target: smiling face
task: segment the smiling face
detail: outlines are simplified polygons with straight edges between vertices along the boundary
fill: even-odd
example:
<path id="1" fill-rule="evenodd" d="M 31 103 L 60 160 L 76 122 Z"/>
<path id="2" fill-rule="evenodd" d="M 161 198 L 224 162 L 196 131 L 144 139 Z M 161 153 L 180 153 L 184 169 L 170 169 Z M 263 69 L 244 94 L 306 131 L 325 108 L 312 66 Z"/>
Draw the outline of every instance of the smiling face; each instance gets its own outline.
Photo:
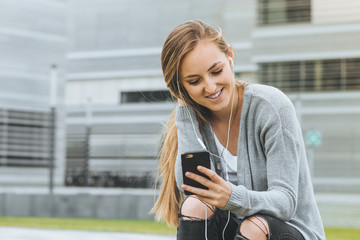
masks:
<path id="1" fill-rule="evenodd" d="M 222 51 L 219 48 L 214 42 L 204 40 L 200 40 L 193 50 L 188 53 L 183 59 L 180 68 L 180 75 L 182 83 L 191 98 L 197 103 L 207 108 L 215 114 L 224 113 L 228 112 L 230 109 L 231 102 L 235 81 L 231 68 L 231 63 L 228 57 L 234 58 L 233 52 L 229 46 L 227 55 Z"/>

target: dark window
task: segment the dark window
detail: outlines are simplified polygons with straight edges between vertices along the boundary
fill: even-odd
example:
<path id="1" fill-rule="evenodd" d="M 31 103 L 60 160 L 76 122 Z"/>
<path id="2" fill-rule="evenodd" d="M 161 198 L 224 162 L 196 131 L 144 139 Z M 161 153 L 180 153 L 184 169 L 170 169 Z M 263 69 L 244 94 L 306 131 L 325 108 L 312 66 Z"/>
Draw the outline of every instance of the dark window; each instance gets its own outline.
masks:
<path id="1" fill-rule="evenodd" d="M 305 91 L 310 91 L 316 89 L 317 83 L 316 77 L 319 75 L 317 75 L 318 71 L 317 70 L 321 70 L 321 68 L 319 69 L 317 67 L 317 61 L 307 61 L 304 63 L 305 67 L 304 86 L 303 86 Z"/>
<path id="2" fill-rule="evenodd" d="M 346 65 L 344 71 L 344 72 L 346 79 L 346 85 L 348 90 L 351 90 L 360 89 L 360 59 L 346 59 L 345 63 Z"/>
<path id="3" fill-rule="evenodd" d="M 322 69 L 323 67 L 322 78 L 322 86 L 323 90 L 338 90 L 342 88 L 340 88 L 341 82 L 341 71 L 340 60 L 324 60 L 322 64 L 323 64 Z"/>
<path id="4" fill-rule="evenodd" d="M 283 78 L 283 84 L 282 88 L 288 90 L 288 89 L 299 88 L 300 80 L 299 82 L 300 76 L 300 63 L 298 62 L 287 62 L 289 63 L 278 65 L 280 66 L 280 70 L 278 74 L 284 77 L 280 77 L 280 79 Z"/>
<path id="5" fill-rule="evenodd" d="M 277 24 L 284 23 L 311 22 L 311 0 L 258 0 L 258 24 L 261 25 Z"/>
<path id="6" fill-rule="evenodd" d="M 284 91 L 325 91 L 348 90 L 355 90 L 360 89 L 360 59 L 333 59 L 331 60 L 296 61 L 287 62 L 262 63 L 259 68 L 260 70 L 259 74 L 261 83 L 274 86 L 283 90 Z"/>
<path id="7" fill-rule="evenodd" d="M 170 92 L 166 90 L 162 90 L 160 91 L 148 91 L 128 92 L 122 92 L 121 95 L 121 103 L 138 103 L 145 102 L 152 103 L 159 102 L 172 101 Z"/>
<path id="8" fill-rule="evenodd" d="M 51 115 L 46 112 L 38 112 L 14 110 L 0 109 L 0 165 L 7 166 L 48 166 L 51 147 L 51 134 L 50 130 L 51 124 Z"/>

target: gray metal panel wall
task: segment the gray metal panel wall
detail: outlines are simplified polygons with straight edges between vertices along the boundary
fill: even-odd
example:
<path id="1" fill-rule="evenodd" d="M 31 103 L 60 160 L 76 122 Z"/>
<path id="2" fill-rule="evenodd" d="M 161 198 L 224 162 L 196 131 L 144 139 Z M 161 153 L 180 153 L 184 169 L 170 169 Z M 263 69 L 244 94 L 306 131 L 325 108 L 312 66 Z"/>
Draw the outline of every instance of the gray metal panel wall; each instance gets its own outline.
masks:
<path id="1" fill-rule="evenodd" d="M 50 98 L 49 99 L 50 69 L 53 64 L 58 65 L 58 102 L 61 107 L 64 97 L 64 79 L 67 44 L 67 0 L 19 0 L 15 1 L 9 0 L 0 0 L 0 50 L 1 54 L 0 65 L 0 107 L 6 111 L 49 112 Z M 0 171 L 0 184 L 5 185 L 46 185 L 48 181 L 48 169 L 41 167 L 11 167 L 1 166 Z M 58 108 L 56 136 L 58 140 L 56 144 L 56 184 L 62 184 L 62 173 L 64 141 L 64 129 L 62 108 Z M 23 157 L 32 158 L 32 154 L 26 154 L 24 149 L 33 150 L 35 155 L 41 155 L 44 149 L 32 149 L 23 142 L 20 147 Z M 4 137 L 9 141 L 13 141 L 13 135 Z"/>
<path id="2" fill-rule="evenodd" d="M 167 1 L 163 0 L 150 2 L 145 0 L 129 1 L 107 1 L 107 5 L 98 0 L 82 1 L 70 1 L 71 11 L 71 25 L 70 35 L 72 39 L 69 56 L 69 81 L 86 80 L 86 76 L 73 79 L 72 74 L 97 72 L 154 69 L 160 70 L 160 53 L 161 47 L 167 36 L 174 27 L 183 22 L 190 19 L 199 19 L 213 25 L 222 27 L 225 37 L 230 43 L 241 42 L 249 42 L 251 38 L 251 29 L 255 22 L 254 2 L 249 0 L 240 2 L 232 0 L 224 1 L 217 0 L 205 1 Z M 250 65 L 249 49 L 235 49 L 239 60 L 235 63 L 239 65 Z M 76 54 L 86 53 L 93 54 L 100 51 L 110 51 L 129 50 L 129 53 L 113 54 L 109 52 L 97 57 L 80 56 Z M 157 51 L 153 55 L 142 54 L 141 50 L 154 49 Z M 140 52 L 133 55 L 133 50 L 139 50 Z"/>
<path id="3" fill-rule="evenodd" d="M 255 61 L 264 62 L 281 61 L 281 55 L 293 55 L 293 60 L 311 60 L 335 58 L 337 56 L 329 56 L 329 53 L 337 53 L 338 58 L 347 58 L 346 53 L 351 53 L 350 57 L 353 57 L 353 53 L 357 52 L 359 58 L 360 44 L 360 24 L 343 25 L 343 30 L 339 31 L 339 26 L 335 25 L 331 26 L 314 26 L 308 25 L 290 26 L 259 28 L 255 31 L 254 46 L 254 55 Z M 302 56 L 305 54 L 311 55 L 313 56 L 306 59 Z M 277 56 L 276 60 L 271 60 L 270 56 Z M 264 31 L 271 33 L 271 29 L 273 29 L 273 33 L 267 35 Z M 268 57 L 269 59 L 263 61 L 262 58 Z M 278 35 L 274 34 L 278 31 Z M 322 56 L 327 53 L 327 56 Z"/>

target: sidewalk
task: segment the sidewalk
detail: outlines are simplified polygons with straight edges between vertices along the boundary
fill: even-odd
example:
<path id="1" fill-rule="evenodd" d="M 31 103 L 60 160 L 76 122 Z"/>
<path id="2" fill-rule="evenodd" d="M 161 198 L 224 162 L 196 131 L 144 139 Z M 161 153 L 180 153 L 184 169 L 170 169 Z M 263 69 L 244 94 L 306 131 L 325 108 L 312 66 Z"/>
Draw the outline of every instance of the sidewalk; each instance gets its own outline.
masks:
<path id="1" fill-rule="evenodd" d="M 176 236 L 157 235 L 147 234 L 122 233 L 114 232 L 85 231 L 77 230 L 68 230 L 48 229 L 28 228 L 8 227 L 4 227 L 0 226 L 0 239 L 9 240 L 73 240 L 77 240 L 81 239 L 92 240 L 149 240 L 175 240 Z"/>

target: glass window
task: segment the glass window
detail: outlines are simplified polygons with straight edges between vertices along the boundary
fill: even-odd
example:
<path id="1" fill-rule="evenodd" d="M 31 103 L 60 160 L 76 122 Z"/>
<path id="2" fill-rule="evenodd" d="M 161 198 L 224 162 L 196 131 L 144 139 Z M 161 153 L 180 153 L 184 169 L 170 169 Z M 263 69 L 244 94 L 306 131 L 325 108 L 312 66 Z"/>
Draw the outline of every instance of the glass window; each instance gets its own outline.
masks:
<path id="1" fill-rule="evenodd" d="M 43 112 L 35 112 L 15 110 L 0 109 L 0 165 L 7 166 L 48 166 L 49 161 L 51 145 L 49 128 L 51 119 L 50 114 Z"/>
<path id="2" fill-rule="evenodd" d="M 259 74 L 261 83 L 274 86 L 285 91 L 325 91 L 348 90 L 353 90 L 360 89 L 360 59 L 332 59 L 330 60 L 296 61 L 286 62 L 264 63 L 260 64 L 260 70 Z"/>
<path id="3" fill-rule="evenodd" d="M 304 90 L 307 91 L 315 90 L 316 82 L 316 62 L 314 61 L 306 61 L 305 63 L 304 61 L 305 68 L 304 85 Z"/>
<path id="4" fill-rule="evenodd" d="M 311 0 L 258 0 L 258 24 L 261 25 L 277 24 L 282 23 L 311 22 Z"/>
<path id="5" fill-rule="evenodd" d="M 299 87 L 300 81 L 300 66 L 299 62 L 286 62 L 288 63 L 279 64 L 279 65 L 282 70 L 282 71 L 278 74 L 283 76 L 281 77 L 283 80 L 282 88 L 286 91 L 290 91 L 293 89 L 298 89 Z"/>
<path id="6" fill-rule="evenodd" d="M 345 64 L 346 64 L 345 69 L 345 74 L 347 89 L 349 90 L 353 90 L 360 89 L 360 59 L 346 59 Z"/>
<path id="7" fill-rule="evenodd" d="M 323 90 L 337 90 L 341 89 L 340 84 L 341 86 L 341 71 L 340 60 L 324 60 L 322 64 L 323 71 L 322 86 Z"/>
<path id="8" fill-rule="evenodd" d="M 169 91 L 167 90 L 161 90 L 157 91 L 147 91 L 127 92 L 122 92 L 121 95 L 121 103 L 139 103 L 143 102 L 152 103 L 170 101 L 172 101 L 171 95 Z"/>

